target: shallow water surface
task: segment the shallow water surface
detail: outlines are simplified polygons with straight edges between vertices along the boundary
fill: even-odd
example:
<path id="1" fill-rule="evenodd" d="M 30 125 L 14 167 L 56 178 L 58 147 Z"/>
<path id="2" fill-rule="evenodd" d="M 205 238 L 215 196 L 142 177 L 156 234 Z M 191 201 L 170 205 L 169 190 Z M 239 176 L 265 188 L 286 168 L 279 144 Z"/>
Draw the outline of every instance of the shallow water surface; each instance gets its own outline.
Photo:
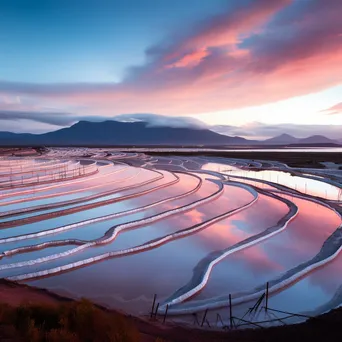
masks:
<path id="1" fill-rule="evenodd" d="M 339 170 L 308 170 L 303 173 L 297 169 L 295 174 L 285 165 L 278 162 L 202 156 L 149 156 L 139 152 L 111 151 L 108 155 L 101 149 L 52 149 L 41 159 L 22 159 L 0 160 L 0 276 L 49 289 L 73 297 L 87 297 L 99 303 L 135 314 L 148 314 L 154 293 L 162 305 L 170 303 L 170 313 L 178 320 L 188 321 L 193 319 L 186 312 L 201 314 L 206 307 L 210 308 L 208 318 L 211 322 L 219 312 L 225 321 L 229 318 L 223 306 L 227 306 L 228 295 L 232 294 L 234 300 L 264 289 L 266 282 L 272 283 L 319 255 L 323 266 L 296 278 L 295 272 L 293 281 L 275 291 L 270 288 L 269 304 L 279 309 L 314 314 L 326 311 L 342 302 L 340 269 L 341 263 L 339 231 L 341 227 L 341 191 Z M 29 185 L 16 188 L 1 188 L 12 177 L 8 174 L 15 170 L 17 180 L 22 178 L 29 182 L 45 176 L 43 167 L 57 169 L 62 165 L 75 166 L 78 159 L 82 165 L 89 165 L 98 159 L 98 174 L 46 184 Z M 242 316 L 247 309 L 255 304 L 255 297 L 235 305 L 234 313 Z M 327 264 L 324 259 L 336 250 L 336 258 Z M 282 186 L 298 191 L 301 197 L 292 195 Z M 325 255 L 320 256 L 322 246 L 326 247 Z M 315 202 L 314 197 L 319 197 L 321 202 Z M 12 250 L 13 256 L 4 255 Z M 97 261 L 98 256 L 107 257 Z M 55 207 L 44 207 L 53 203 Z"/>

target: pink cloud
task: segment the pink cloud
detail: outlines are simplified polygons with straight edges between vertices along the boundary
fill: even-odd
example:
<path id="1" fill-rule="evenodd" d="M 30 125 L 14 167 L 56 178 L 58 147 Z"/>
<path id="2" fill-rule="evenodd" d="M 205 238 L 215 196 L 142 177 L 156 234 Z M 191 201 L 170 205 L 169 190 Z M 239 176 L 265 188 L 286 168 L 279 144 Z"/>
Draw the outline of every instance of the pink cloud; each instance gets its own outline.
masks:
<path id="1" fill-rule="evenodd" d="M 333 115 L 338 114 L 342 114 L 342 102 L 340 103 L 339 103 L 327 109 L 323 110 L 323 112 L 327 113 L 325 114 Z"/>
<path id="2" fill-rule="evenodd" d="M 187 54 L 177 61 L 171 64 L 166 66 L 167 68 L 174 67 L 186 67 L 198 65 L 201 61 L 202 59 L 208 55 L 208 53 L 205 49 L 201 49 L 194 52 Z"/>
<path id="3" fill-rule="evenodd" d="M 259 0 L 249 5 L 238 8 L 234 11 L 229 11 L 204 22 L 200 24 L 194 34 L 191 35 L 171 48 L 169 52 L 162 57 L 164 61 L 176 58 L 188 49 L 193 50 L 202 51 L 213 47 L 234 46 L 241 41 L 240 35 L 247 34 L 263 25 L 274 14 L 285 6 L 291 3 L 291 0 L 275 0 L 271 2 L 267 0 Z"/>
<path id="4" fill-rule="evenodd" d="M 322 90 L 342 83 L 342 22 L 339 15 L 342 11 L 342 2 L 329 0 L 321 1 L 293 2 L 289 0 L 262 0 L 253 2 L 248 6 L 241 6 L 233 11 L 228 11 L 201 23 L 179 37 L 167 40 L 174 42 L 167 46 L 160 45 L 151 47 L 148 51 L 149 62 L 142 66 L 131 68 L 122 82 L 114 84 L 92 84 L 36 85 L 0 83 L 0 94 L 21 94 L 32 97 L 44 105 L 62 106 L 69 109 L 83 104 L 82 112 L 98 113 L 104 115 L 112 115 L 124 112 L 156 112 L 168 114 L 189 114 L 230 109 L 263 104 Z"/>

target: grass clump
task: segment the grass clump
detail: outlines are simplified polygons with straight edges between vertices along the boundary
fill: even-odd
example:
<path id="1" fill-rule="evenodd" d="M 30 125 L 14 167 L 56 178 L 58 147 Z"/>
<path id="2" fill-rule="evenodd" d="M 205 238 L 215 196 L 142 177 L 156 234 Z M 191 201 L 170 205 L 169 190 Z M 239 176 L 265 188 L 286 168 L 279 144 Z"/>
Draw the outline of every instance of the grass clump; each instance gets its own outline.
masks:
<path id="1" fill-rule="evenodd" d="M 90 302 L 86 300 L 82 300 L 55 306 L 24 304 L 18 307 L 14 308 L 7 305 L 0 305 L 0 324 L 2 331 L 6 331 L 8 336 L 18 341 L 44 342 L 139 342 L 139 334 L 135 327 L 121 314 L 105 311 L 96 307 Z"/>

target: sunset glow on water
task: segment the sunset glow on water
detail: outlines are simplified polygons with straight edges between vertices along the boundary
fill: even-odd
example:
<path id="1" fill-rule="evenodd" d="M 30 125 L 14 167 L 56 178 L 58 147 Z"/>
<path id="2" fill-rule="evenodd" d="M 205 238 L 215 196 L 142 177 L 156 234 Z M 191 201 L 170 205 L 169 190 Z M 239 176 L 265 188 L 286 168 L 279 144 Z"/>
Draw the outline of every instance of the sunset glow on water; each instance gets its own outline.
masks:
<path id="1" fill-rule="evenodd" d="M 99 303 L 140 315 L 147 315 L 154 293 L 158 296 L 161 312 L 168 303 L 170 312 L 177 320 L 187 321 L 191 312 L 202 312 L 207 306 L 213 315 L 226 305 L 229 293 L 237 303 L 235 309 L 240 313 L 257 298 L 260 291 L 270 282 L 270 302 L 298 312 L 319 310 L 325 302 L 329 303 L 337 290 L 334 278 L 323 294 L 318 295 L 308 303 L 289 305 L 288 299 L 297 297 L 305 284 L 313 279 L 321 287 L 328 281 L 317 276 L 338 263 L 340 246 L 333 242 L 342 222 L 338 208 L 341 172 L 335 171 L 333 181 L 314 171 L 302 173 L 300 169 L 281 167 L 276 162 L 273 167 L 269 162 L 208 157 L 153 157 L 143 154 L 110 153 L 98 163 L 96 153 L 89 149 L 90 156 L 68 159 L 61 151 L 52 149 L 43 158 L 3 158 L 0 163 L 1 185 L 0 199 L 1 203 L 0 273 L 3 277 L 50 289 L 56 292 L 74 297 L 88 297 Z M 315 269 L 316 265 L 323 263 L 323 268 Z"/>

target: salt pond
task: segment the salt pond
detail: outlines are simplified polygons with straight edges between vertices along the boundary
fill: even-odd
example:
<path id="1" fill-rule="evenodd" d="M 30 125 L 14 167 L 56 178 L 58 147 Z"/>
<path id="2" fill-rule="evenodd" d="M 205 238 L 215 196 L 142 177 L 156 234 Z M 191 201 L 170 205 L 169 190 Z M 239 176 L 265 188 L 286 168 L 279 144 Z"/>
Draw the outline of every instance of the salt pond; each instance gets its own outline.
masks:
<path id="1" fill-rule="evenodd" d="M 226 322 L 228 318 L 222 306 L 226 304 L 230 293 L 235 301 L 234 312 L 239 316 L 256 301 L 251 296 L 270 283 L 269 305 L 288 311 L 318 313 L 338 305 L 342 302 L 340 273 L 341 259 L 338 248 L 341 240 L 332 237 L 337 236 L 341 227 L 341 186 L 342 172 L 326 164 L 326 171 L 309 169 L 304 172 L 276 162 L 193 156 L 149 156 L 140 152 L 128 152 L 76 149 L 51 149 L 43 157 L 0 159 L 0 254 L 0 271 L 2 277 L 21 281 L 75 297 L 85 296 L 101 304 L 125 310 L 133 314 L 145 315 L 149 312 L 153 295 L 157 293 L 160 304 L 159 314 L 163 314 L 166 304 L 170 304 L 169 313 L 176 320 L 189 321 L 191 311 L 201 314 L 206 307 L 210 308 L 208 319 L 214 321 L 218 312 Z M 319 258 L 323 266 L 297 278 L 294 270 L 291 282 L 286 279 L 286 273 L 313 259 L 325 245 L 329 251 L 330 245 L 337 250 L 328 263 L 324 254 Z M 285 277 L 286 286 L 273 291 L 272 287 L 278 277 Z M 57 176 L 62 166 L 71 177 L 67 179 Z M 80 174 L 84 167 L 96 168 L 96 172 Z M 22 181 L 20 185 L 8 187 L 8 182 Z M 46 176 L 52 182 L 42 184 Z M 81 158 L 86 154 L 92 157 Z"/>

